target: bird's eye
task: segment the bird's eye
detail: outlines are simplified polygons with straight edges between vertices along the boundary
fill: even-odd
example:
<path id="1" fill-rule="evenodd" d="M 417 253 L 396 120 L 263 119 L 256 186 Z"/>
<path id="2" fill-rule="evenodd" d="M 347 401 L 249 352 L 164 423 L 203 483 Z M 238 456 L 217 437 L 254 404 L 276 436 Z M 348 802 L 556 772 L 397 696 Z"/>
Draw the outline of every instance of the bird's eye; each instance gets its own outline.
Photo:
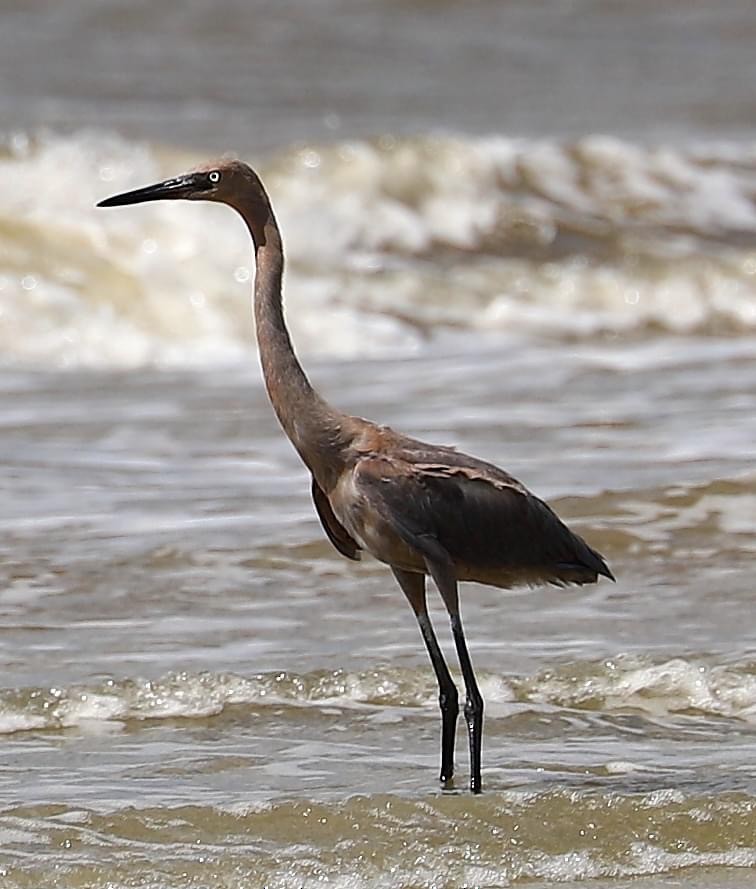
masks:
<path id="1" fill-rule="evenodd" d="M 218 171 L 213 171 L 208 174 L 208 179 L 212 184 L 216 184 L 220 181 L 221 177 L 221 173 Z"/>

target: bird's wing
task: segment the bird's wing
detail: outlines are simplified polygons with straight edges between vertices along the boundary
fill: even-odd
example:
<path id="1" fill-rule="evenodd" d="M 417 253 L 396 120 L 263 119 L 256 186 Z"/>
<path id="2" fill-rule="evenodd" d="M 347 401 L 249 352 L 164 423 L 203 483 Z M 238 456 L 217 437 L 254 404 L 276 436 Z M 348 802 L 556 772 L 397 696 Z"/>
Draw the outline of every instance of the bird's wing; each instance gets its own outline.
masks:
<path id="1" fill-rule="evenodd" d="M 317 483 L 314 477 L 312 483 L 312 497 L 319 518 L 327 536 L 336 549 L 347 558 L 357 561 L 361 559 L 361 552 L 358 545 L 336 518 L 327 497 Z"/>
<path id="2" fill-rule="evenodd" d="M 428 547 L 440 547 L 457 564 L 488 578 L 500 570 L 502 578 L 519 575 L 559 583 L 583 583 L 595 580 L 597 573 L 612 577 L 601 556 L 565 526 L 548 505 L 532 494 L 522 484 L 499 468 L 459 452 L 405 440 L 388 457 L 380 454 L 366 455 L 359 463 L 357 477 L 359 487 L 385 520 L 389 521 L 406 544 L 429 556 Z"/>

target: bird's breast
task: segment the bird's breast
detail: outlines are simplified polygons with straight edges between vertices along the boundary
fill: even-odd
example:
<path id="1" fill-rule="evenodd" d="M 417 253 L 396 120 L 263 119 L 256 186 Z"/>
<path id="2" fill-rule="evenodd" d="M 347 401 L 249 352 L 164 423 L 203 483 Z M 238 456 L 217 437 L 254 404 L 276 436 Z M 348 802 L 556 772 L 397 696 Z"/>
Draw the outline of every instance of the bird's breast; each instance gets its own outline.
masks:
<path id="1" fill-rule="evenodd" d="M 335 516 L 362 549 L 368 552 L 375 558 L 384 563 L 407 570 L 424 570 L 424 562 L 421 556 L 405 544 L 385 518 L 358 487 L 353 471 L 343 473 L 329 497 L 330 504 Z"/>

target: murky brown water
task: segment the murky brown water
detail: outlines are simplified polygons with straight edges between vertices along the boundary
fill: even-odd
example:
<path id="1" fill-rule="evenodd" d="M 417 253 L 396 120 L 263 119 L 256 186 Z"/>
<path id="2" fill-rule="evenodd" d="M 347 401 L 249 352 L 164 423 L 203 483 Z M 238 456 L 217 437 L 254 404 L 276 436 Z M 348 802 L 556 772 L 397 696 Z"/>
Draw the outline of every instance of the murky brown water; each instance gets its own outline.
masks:
<path id="1" fill-rule="evenodd" d="M 710 886 L 745 886 L 736 869 L 756 866 L 755 633 L 752 623 L 756 343 L 702 340 L 643 346 L 526 347 L 446 355 L 440 348 L 412 361 L 316 364 L 312 376 L 338 404 L 435 440 L 453 442 L 505 465 L 555 504 L 609 559 L 619 582 L 581 590 L 542 590 L 511 594 L 472 585 L 463 591 L 466 624 L 487 704 L 483 798 L 437 791 L 438 729 L 435 686 L 411 613 L 383 566 L 345 563 L 325 541 L 310 506 L 305 475 L 275 424 L 257 377 L 235 371 L 110 374 L 5 373 L 2 393 L 3 557 L 2 745 L 0 833 L 5 886 L 115 886 L 503 885 L 516 880 L 575 883 L 592 876 L 608 887 L 647 873 L 693 887 L 706 867 Z M 460 732 L 459 779 L 464 788 L 467 757 Z M 445 618 L 437 608 L 435 617 L 446 644 Z"/>
<path id="2" fill-rule="evenodd" d="M 435 2 L 348 4 L 338 0 L 198 3 L 71 0 L 30 4 L 0 0 L 0 857 L 1 889 L 312 889 L 447 889 L 590 884 L 598 889 L 747 889 L 756 868 L 756 630 L 753 622 L 756 423 L 756 156 L 752 94 L 756 8 L 751 2 Z M 482 797 L 466 793 L 467 757 L 460 728 L 457 791 L 438 790 L 439 726 L 435 684 L 413 617 L 385 566 L 344 562 L 324 538 L 310 503 L 306 476 L 274 420 L 258 378 L 248 297 L 253 272 L 245 232 L 223 208 L 180 205 L 95 211 L 94 202 L 231 149 L 257 165 L 271 191 L 288 247 L 287 303 L 293 334 L 314 380 L 336 405 L 436 442 L 453 444 L 504 466 L 549 502 L 606 556 L 619 581 L 579 590 L 499 591 L 471 585 L 463 590 L 463 615 L 487 707 Z M 454 664 L 445 615 L 434 597 L 433 620 Z"/>

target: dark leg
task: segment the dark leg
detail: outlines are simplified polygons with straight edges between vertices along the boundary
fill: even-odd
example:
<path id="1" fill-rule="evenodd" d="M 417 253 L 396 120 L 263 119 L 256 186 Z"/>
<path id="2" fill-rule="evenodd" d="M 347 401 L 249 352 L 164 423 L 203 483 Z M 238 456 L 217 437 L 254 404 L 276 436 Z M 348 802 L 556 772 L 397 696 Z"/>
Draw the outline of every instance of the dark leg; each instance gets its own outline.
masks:
<path id="1" fill-rule="evenodd" d="M 484 703 L 476 681 L 467 647 L 459 614 L 451 616 L 451 627 L 466 688 L 466 701 L 464 709 L 464 713 L 468 731 L 471 769 L 470 782 L 471 791 L 476 794 L 481 792 L 481 750 Z"/>
<path id="2" fill-rule="evenodd" d="M 425 575 L 407 572 L 396 568 L 391 569 L 415 613 L 439 686 L 439 701 L 442 719 L 442 734 L 440 782 L 446 786 L 451 786 L 454 769 L 454 752 L 456 725 L 459 707 L 458 702 L 458 694 L 441 651 L 427 612 L 425 596 Z"/>
<path id="3" fill-rule="evenodd" d="M 466 700 L 464 711 L 468 732 L 470 755 L 470 787 L 473 794 L 481 793 L 481 747 L 484 704 L 475 677 L 460 618 L 457 582 L 451 562 L 445 561 L 432 561 L 426 557 L 426 563 L 429 571 L 441 594 L 450 616 L 451 627 L 466 690 Z"/>

